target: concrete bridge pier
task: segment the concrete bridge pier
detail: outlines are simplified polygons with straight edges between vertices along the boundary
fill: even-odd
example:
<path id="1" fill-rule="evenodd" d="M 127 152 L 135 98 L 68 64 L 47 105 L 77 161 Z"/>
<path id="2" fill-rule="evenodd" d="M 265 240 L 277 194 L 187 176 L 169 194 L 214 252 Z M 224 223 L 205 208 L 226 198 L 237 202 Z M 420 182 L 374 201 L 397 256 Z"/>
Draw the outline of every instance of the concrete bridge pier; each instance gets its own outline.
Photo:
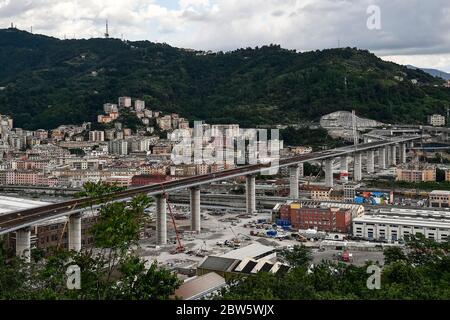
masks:
<path id="1" fill-rule="evenodd" d="M 156 196 L 156 220 L 157 227 L 156 225 L 157 237 L 157 244 L 162 245 L 168 244 L 167 243 L 167 210 L 166 212 L 167 208 L 166 209 L 167 203 L 166 199 L 163 195 L 160 195 Z"/>
<path id="2" fill-rule="evenodd" d="M 404 164 L 405 162 L 406 164 L 407 158 L 407 147 L 406 143 L 402 143 L 401 145 L 400 143 L 400 163 Z"/>
<path id="3" fill-rule="evenodd" d="M 340 159 L 340 170 L 343 171 L 347 171 L 348 173 L 348 157 L 346 156 L 342 156 Z"/>
<path id="4" fill-rule="evenodd" d="M 295 200 L 299 198 L 299 182 L 300 170 L 299 166 L 295 165 L 289 167 L 290 179 L 290 198 Z"/>
<path id="5" fill-rule="evenodd" d="M 200 201 L 200 188 L 198 187 L 194 187 L 190 189 L 190 198 L 191 220 L 191 231 L 196 231 L 194 232 L 200 233 L 201 231 L 201 222 Z"/>
<path id="6" fill-rule="evenodd" d="M 299 173 L 299 178 L 303 178 L 304 176 L 304 163 L 300 163 L 299 165 L 298 163 Z"/>
<path id="7" fill-rule="evenodd" d="M 247 214 L 253 215 L 256 211 L 256 190 L 255 192 L 256 187 L 255 176 L 253 175 L 247 175 L 246 178 L 246 204 Z"/>
<path id="8" fill-rule="evenodd" d="M 395 166 L 396 166 L 397 162 L 397 147 L 396 145 L 392 145 L 391 148 L 391 161 L 390 165 Z"/>
<path id="9" fill-rule="evenodd" d="M 370 174 L 375 172 L 375 154 L 374 150 L 369 150 L 367 153 L 367 172 Z"/>
<path id="10" fill-rule="evenodd" d="M 31 229 L 29 228 L 25 228 L 16 231 L 16 256 L 23 258 L 26 262 L 30 262 L 31 260 Z"/>
<path id="11" fill-rule="evenodd" d="M 354 182 L 360 182 L 362 179 L 362 154 L 358 152 L 354 154 Z"/>
<path id="12" fill-rule="evenodd" d="M 383 147 L 378 149 L 378 161 L 379 169 L 386 169 L 386 148 Z"/>
<path id="13" fill-rule="evenodd" d="M 389 146 L 384 147 L 386 148 L 386 166 L 388 169 L 391 165 L 392 163 L 392 148 Z"/>
<path id="14" fill-rule="evenodd" d="M 80 213 L 76 213 L 69 216 L 68 227 L 68 249 L 72 251 L 80 252 L 82 247 L 81 239 L 81 235 L 82 217 Z"/>
<path id="15" fill-rule="evenodd" d="M 326 159 L 325 162 L 325 183 L 326 187 L 333 187 L 333 182 L 334 184 L 333 177 L 333 159 Z"/>

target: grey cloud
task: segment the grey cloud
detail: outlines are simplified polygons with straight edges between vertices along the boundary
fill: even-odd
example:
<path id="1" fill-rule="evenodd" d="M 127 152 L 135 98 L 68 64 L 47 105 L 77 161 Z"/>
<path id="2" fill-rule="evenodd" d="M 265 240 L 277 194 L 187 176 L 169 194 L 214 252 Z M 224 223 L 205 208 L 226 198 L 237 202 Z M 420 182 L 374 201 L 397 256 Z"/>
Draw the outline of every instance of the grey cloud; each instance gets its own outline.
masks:
<path id="1" fill-rule="evenodd" d="M 101 0 L 12 0 L 6 5 L 2 6 L 0 0 L 0 24 L 6 27 L 13 21 L 20 26 L 34 25 L 37 32 L 44 32 L 50 35 L 60 36 L 65 33 L 76 33 L 79 37 L 100 36 L 103 32 L 104 19 L 110 18 L 112 34 L 123 34 L 131 40 L 146 39 L 152 40 L 156 39 L 178 46 L 209 50 L 231 50 L 237 47 L 258 46 L 270 43 L 278 43 L 285 47 L 302 51 L 336 47 L 340 39 L 341 45 L 368 49 L 382 55 L 450 54 L 450 1 L 446 0 L 299 0 L 210 0 L 208 5 L 195 6 L 173 9 L 163 8 L 163 1 L 149 0 L 129 0 L 125 2 Z M 365 9 L 372 4 L 378 5 L 381 9 L 382 30 L 367 30 L 366 23 L 368 16 Z M 77 9 L 73 17 L 67 11 Z M 61 4 L 73 5 L 59 9 Z M 145 26 L 153 25 L 150 31 Z"/>
<path id="2" fill-rule="evenodd" d="M 285 12 L 281 10 L 276 10 L 272 12 L 271 15 L 275 17 L 279 17 L 285 15 Z"/>

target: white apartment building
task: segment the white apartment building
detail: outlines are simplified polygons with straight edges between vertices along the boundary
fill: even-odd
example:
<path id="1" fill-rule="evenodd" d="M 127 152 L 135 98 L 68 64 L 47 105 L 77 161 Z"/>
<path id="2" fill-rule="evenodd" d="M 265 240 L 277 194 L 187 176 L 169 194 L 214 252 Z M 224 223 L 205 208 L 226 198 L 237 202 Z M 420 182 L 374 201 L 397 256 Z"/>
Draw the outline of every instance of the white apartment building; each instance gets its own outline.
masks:
<path id="1" fill-rule="evenodd" d="M 45 140 L 48 139 L 48 131 L 43 129 L 39 129 L 35 131 L 34 134 L 35 137 L 41 140 Z"/>
<path id="2" fill-rule="evenodd" d="M 136 100 L 135 103 L 135 110 L 136 112 L 140 112 L 144 111 L 145 107 L 145 101 L 140 100 Z"/>
<path id="3" fill-rule="evenodd" d="M 167 116 L 157 118 L 157 123 L 160 129 L 164 131 L 170 130 L 172 127 L 172 120 L 171 116 L 167 115 Z"/>
<path id="4" fill-rule="evenodd" d="M 104 103 L 104 113 L 107 114 L 114 113 L 118 112 L 118 108 L 117 104 L 106 103 L 105 105 Z"/>
<path id="5" fill-rule="evenodd" d="M 143 138 L 141 139 L 130 139 L 129 142 L 129 146 L 131 146 L 130 150 L 128 151 L 135 152 L 143 152 L 148 151 L 150 150 L 151 140 L 150 138 Z"/>
<path id="6" fill-rule="evenodd" d="M 96 142 L 101 142 L 105 141 L 105 135 L 104 131 L 90 131 L 89 134 L 89 141 Z"/>
<path id="7" fill-rule="evenodd" d="M 434 114 L 429 116 L 428 117 L 428 123 L 433 126 L 438 126 L 440 127 L 445 126 L 446 120 L 447 119 L 443 116 L 438 114 Z"/>
<path id="8" fill-rule="evenodd" d="M 108 150 L 109 154 L 120 155 L 127 155 L 128 153 L 128 142 L 125 140 L 113 140 L 115 141 L 110 141 L 108 145 Z"/>
<path id="9" fill-rule="evenodd" d="M 126 107 L 128 108 L 132 106 L 132 101 L 131 97 L 119 97 L 119 102 L 118 100 L 119 107 Z"/>

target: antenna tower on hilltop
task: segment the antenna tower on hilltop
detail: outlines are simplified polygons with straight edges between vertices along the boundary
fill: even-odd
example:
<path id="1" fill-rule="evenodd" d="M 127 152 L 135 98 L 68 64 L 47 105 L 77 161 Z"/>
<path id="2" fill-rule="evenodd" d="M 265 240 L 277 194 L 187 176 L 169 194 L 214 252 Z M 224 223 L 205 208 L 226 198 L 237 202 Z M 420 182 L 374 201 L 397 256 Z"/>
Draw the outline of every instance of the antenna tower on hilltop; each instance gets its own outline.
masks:
<path id="1" fill-rule="evenodd" d="M 108 39 L 110 35 L 109 34 L 109 29 L 108 20 L 106 20 L 106 27 L 105 38 Z"/>

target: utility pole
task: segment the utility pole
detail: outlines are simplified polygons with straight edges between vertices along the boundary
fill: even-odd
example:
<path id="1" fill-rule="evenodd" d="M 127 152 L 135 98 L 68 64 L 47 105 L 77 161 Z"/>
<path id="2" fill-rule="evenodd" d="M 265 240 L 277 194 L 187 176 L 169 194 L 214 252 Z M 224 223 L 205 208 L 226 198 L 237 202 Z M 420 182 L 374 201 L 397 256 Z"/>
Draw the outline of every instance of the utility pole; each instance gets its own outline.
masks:
<path id="1" fill-rule="evenodd" d="M 353 110 L 352 113 L 352 128 L 353 134 L 354 146 L 356 150 L 359 142 L 357 130 L 357 120 L 355 110 Z"/>
<path id="2" fill-rule="evenodd" d="M 446 122 L 446 126 L 449 127 L 450 113 L 450 107 L 447 106 L 446 109 L 447 115 Z"/>

